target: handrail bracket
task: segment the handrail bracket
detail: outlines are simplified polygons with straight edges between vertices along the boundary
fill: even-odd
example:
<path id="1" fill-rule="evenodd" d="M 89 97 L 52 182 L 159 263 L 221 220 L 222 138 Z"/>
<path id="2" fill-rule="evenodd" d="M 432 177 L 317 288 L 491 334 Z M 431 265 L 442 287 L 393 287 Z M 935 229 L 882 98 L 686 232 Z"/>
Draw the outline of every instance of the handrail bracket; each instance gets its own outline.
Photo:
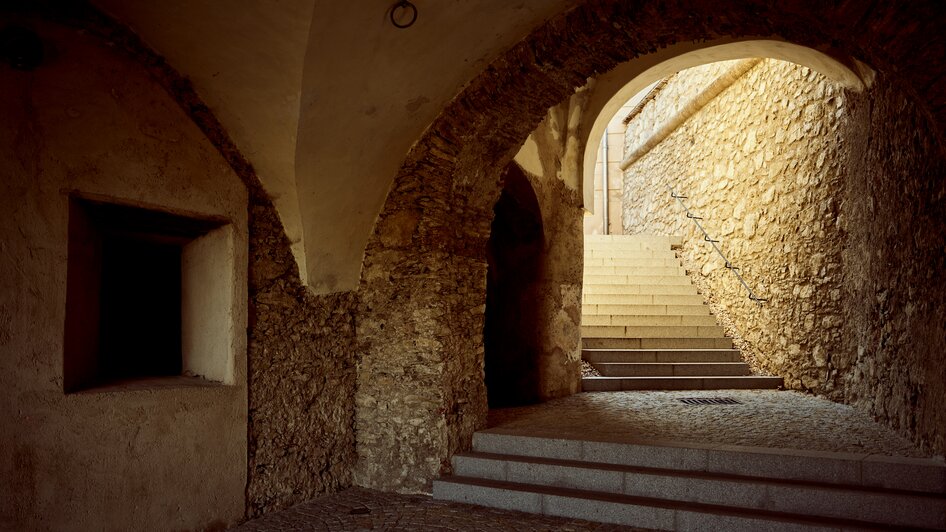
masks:
<path id="1" fill-rule="evenodd" d="M 667 186 L 672 198 L 676 199 L 686 212 L 686 217 L 693 220 L 696 225 L 703 234 L 704 241 L 709 242 L 723 260 L 726 268 L 732 272 L 747 291 L 749 299 L 755 302 L 761 306 L 762 302 L 768 301 L 768 299 L 758 297 L 748 285 L 740 273 L 740 268 L 735 267 L 727 258 L 718 245 L 720 241 L 712 238 L 699 221 L 704 219 L 699 216 L 692 214 L 685 204 L 683 203 L 682 199 L 688 199 L 687 195 L 675 193 L 672 187 Z"/>

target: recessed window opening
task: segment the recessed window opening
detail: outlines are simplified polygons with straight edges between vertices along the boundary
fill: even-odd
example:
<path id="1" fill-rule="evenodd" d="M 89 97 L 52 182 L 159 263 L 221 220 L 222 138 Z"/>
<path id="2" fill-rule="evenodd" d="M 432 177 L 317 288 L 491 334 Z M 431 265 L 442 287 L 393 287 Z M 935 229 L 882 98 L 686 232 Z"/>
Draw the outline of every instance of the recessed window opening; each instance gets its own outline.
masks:
<path id="1" fill-rule="evenodd" d="M 100 317 L 99 376 L 106 380 L 118 380 L 128 378 L 180 375 L 182 371 L 181 344 L 181 269 L 182 245 L 143 238 L 106 235 L 103 242 Z"/>
<path id="2" fill-rule="evenodd" d="M 187 376 L 225 382 L 229 374 L 229 317 L 232 280 L 229 231 L 225 220 L 211 217 L 183 216 L 160 211 L 72 197 L 70 201 L 66 325 L 64 343 L 64 389 L 67 393 L 103 386 L 160 378 Z"/>

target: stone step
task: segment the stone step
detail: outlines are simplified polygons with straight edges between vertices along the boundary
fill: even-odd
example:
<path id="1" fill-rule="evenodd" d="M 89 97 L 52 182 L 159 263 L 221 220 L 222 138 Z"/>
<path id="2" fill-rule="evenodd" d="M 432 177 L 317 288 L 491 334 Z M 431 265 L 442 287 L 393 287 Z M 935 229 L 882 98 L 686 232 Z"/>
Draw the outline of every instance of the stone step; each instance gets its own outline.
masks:
<path id="1" fill-rule="evenodd" d="M 717 326 L 716 317 L 709 315 L 630 315 L 608 314 L 583 314 L 581 324 L 586 325 L 608 326 L 612 325 L 619 326 Z"/>
<path id="2" fill-rule="evenodd" d="M 671 377 L 582 377 L 582 391 L 587 392 L 622 391 L 655 390 L 714 390 L 737 389 L 777 389 L 783 386 L 783 379 L 779 377 L 757 376 L 675 376 Z"/>
<path id="3" fill-rule="evenodd" d="M 590 267 L 628 267 L 632 268 L 643 267 L 682 267 L 680 259 L 676 258 L 669 259 L 665 258 L 623 259 L 595 258 L 585 259 L 584 266 L 586 270 Z"/>
<path id="4" fill-rule="evenodd" d="M 636 315 L 710 315 L 710 310 L 704 303 L 699 304 L 685 305 L 656 305 L 650 304 L 632 305 L 582 304 L 582 311 L 583 315 L 605 314 Z"/>
<path id="5" fill-rule="evenodd" d="M 733 349 L 732 339 L 723 337 L 719 338 L 592 338 L 582 337 L 582 349 L 616 349 L 621 350 L 646 349 L 670 349 L 674 350 L 691 349 Z"/>
<path id="6" fill-rule="evenodd" d="M 747 376 L 752 374 L 748 365 L 743 362 L 716 362 L 694 363 L 677 363 L 594 363 L 594 367 L 605 377 L 640 377 L 659 376 L 663 377 L 678 376 L 696 377 L 723 376 Z"/>
<path id="7" fill-rule="evenodd" d="M 583 294 L 583 304 L 598 305 L 704 305 L 703 297 L 699 295 L 678 295 L 656 294 Z"/>
<path id="8" fill-rule="evenodd" d="M 635 250 L 625 250 L 596 249 L 592 250 L 584 250 L 584 260 L 593 259 L 678 259 L 674 251 L 666 250 L 655 250 L 651 249 Z"/>
<path id="9" fill-rule="evenodd" d="M 725 336 L 724 328 L 714 325 L 706 326 L 675 326 L 671 325 L 661 326 L 633 326 L 605 325 L 601 326 L 595 325 L 582 325 L 582 338 L 608 338 L 612 337 L 619 338 L 721 338 Z"/>
<path id="10" fill-rule="evenodd" d="M 608 295 L 639 295 L 643 294 L 660 295 L 698 295 L 698 291 L 696 286 L 691 284 L 671 284 L 649 285 L 609 284 L 593 284 L 583 283 L 583 294 Z"/>
<path id="11" fill-rule="evenodd" d="M 433 494 L 434 499 L 537 514 L 586 520 L 648 529 L 684 531 L 695 530 L 754 531 L 762 530 L 805 531 L 813 530 L 824 531 L 858 530 L 870 528 L 867 523 L 824 519 L 808 519 L 769 512 L 731 509 L 707 505 L 689 504 L 565 488 L 525 485 L 501 481 L 461 477 L 447 477 L 434 481 Z"/>
<path id="12" fill-rule="evenodd" d="M 598 266 L 585 264 L 583 272 L 585 276 L 613 275 L 636 276 L 685 276 L 686 272 L 684 268 L 678 265 L 674 266 Z"/>
<path id="13" fill-rule="evenodd" d="M 581 438 L 540 435 L 500 427 L 476 432 L 473 436 L 473 452 L 504 454 L 566 460 L 579 460 L 592 463 L 737 475 L 748 477 L 837 484 L 925 493 L 946 494 L 946 464 L 941 460 L 847 453 L 737 446 L 725 444 L 686 442 L 673 443 L 650 441 L 608 441 L 605 437 L 596 438 L 591 434 Z"/>
<path id="14" fill-rule="evenodd" d="M 834 519 L 850 520 L 846 525 L 874 525 L 941 528 L 946 520 L 946 502 L 941 494 L 918 493 L 851 485 L 773 479 L 685 470 L 611 465 L 575 460 L 565 460 L 485 453 L 463 453 L 452 459 L 456 481 L 480 487 L 485 483 L 499 482 L 517 486 L 518 491 L 545 494 L 558 490 L 580 490 L 586 499 L 615 500 L 607 496 L 627 496 L 622 502 L 630 507 L 648 501 L 651 510 L 678 506 L 688 511 L 705 510 L 713 506 L 709 521 L 700 521 L 698 527 L 712 527 L 713 519 L 720 513 L 771 512 L 784 520 L 788 515 L 797 520 L 815 519 L 821 526 Z M 646 527 L 655 523 L 623 522 L 619 523 Z M 675 521 L 669 529 L 687 529 Z M 614 522 L 606 519 L 594 518 L 599 521 Z M 564 517 L 578 517 L 569 513 Z"/>
<path id="15" fill-rule="evenodd" d="M 735 349 L 631 349 L 627 350 L 613 349 L 582 349 L 582 358 L 591 364 L 612 363 L 698 363 L 721 362 L 742 362 L 741 352 Z"/>
<path id="16" fill-rule="evenodd" d="M 656 276 L 639 275 L 584 275 L 583 280 L 583 284 L 588 285 L 688 285 L 692 284 L 691 280 L 685 275 Z"/>
<path id="17" fill-rule="evenodd" d="M 650 242 L 627 242 L 625 243 L 604 244 L 598 243 L 586 243 L 583 248 L 585 254 L 592 254 L 596 252 L 632 251 L 672 251 L 673 248 L 666 243 Z"/>
<path id="18" fill-rule="evenodd" d="M 584 247 L 586 251 L 600 249 L 650 249 L 669 250 L 675 248 L 679 248 L 683 243 L 682 239 L 678 238 L 656 237 L 651 238 L 626 238 L 606 240 L 602 240 L 585 238 Z"/>
<path id="19" fill-rule="evenodd" d="M 584 240 L 585 245 L 615 244 L 641 242 L 666 244 L 669 247 L 678 247 L 682 245 L 683 240 L 682 236 L 670 235 L 652 235 L 637 234 L 633 235 L 585 235 Z"/>

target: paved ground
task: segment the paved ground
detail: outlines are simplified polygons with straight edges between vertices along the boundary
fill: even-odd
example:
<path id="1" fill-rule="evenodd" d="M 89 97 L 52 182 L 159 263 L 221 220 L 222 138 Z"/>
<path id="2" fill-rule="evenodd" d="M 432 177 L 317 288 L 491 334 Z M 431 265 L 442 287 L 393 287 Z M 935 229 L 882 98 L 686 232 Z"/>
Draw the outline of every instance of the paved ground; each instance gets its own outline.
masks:
<path id="1" fill-rule="evenodd" d="M 906 440 L 852 408 L 795 392 L 726 390 L 722 391 L 584 393 L 534 406 L 490 411 L 489 426 L 534 433 L 633 441 L 662 440 L 879 454 L 910 457 L 925 456 Z M 470 531 L 513 530 L 518 531 L 611 531 L 635 529 L 575 520 L 553 518 L 432 500 L 425 495 L 399 495 L 352 487 L 340 493 L 323 497 L 247 523 L 236 529 L 244 532 L 286 530 L 338 531 L 380 530 L 397 531 Z M 738 405 L 693 406 L 679 402 L 680 397 L 731 397 L 743 403 Z"/>
<path id="2" fill-rule="evenodd" d="M 926 457 L 912 443 L 853 408 L 796 392 L 767 390 L 725 390 L 720 391 L 640 392 L 613 392 L 583 393 L 539 405 L 490 411 L 489 425 L 535 433 L 598 437 L 609 440 L 664 440 L 827 451 L 864 453 L 909 457 Z M 738 405 L 693 406 L 680 402 L 681 397 L 732 397 L 743 403 Z"/>
<path id="3" fill-rule="evenodd" d="M 569 519 L 562 519 L 433 500 L 425 495 L 401 495 L 358 488 L 353 488 L 330 495 L 254 520 L 234 529 L 241 532 L 286 531 L 358 531 L 373 530 L 414 532 L 427 531 L 503 531 L 513 530 L 517 532 L 542 531 L 631 531 L 640 529 Z"/>

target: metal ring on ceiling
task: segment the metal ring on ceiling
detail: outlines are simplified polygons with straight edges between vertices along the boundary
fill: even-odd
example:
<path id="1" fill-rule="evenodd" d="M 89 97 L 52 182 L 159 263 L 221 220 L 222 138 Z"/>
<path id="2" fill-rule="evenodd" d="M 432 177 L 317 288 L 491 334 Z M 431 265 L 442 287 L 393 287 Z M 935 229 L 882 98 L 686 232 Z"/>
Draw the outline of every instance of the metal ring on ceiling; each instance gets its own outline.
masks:
<path id="1" fill-rule="evenodd" d="M 395 27 L 402 29 L 410 27 L 416 22 L 418 15 L 418 10 L 414 4 L 407 0 L 401 0 L 390 9 L 390 20 Z M 406 22 L 399 22 L 399 19 L 403 19 L 404 15 L 408 15 Z"/>

